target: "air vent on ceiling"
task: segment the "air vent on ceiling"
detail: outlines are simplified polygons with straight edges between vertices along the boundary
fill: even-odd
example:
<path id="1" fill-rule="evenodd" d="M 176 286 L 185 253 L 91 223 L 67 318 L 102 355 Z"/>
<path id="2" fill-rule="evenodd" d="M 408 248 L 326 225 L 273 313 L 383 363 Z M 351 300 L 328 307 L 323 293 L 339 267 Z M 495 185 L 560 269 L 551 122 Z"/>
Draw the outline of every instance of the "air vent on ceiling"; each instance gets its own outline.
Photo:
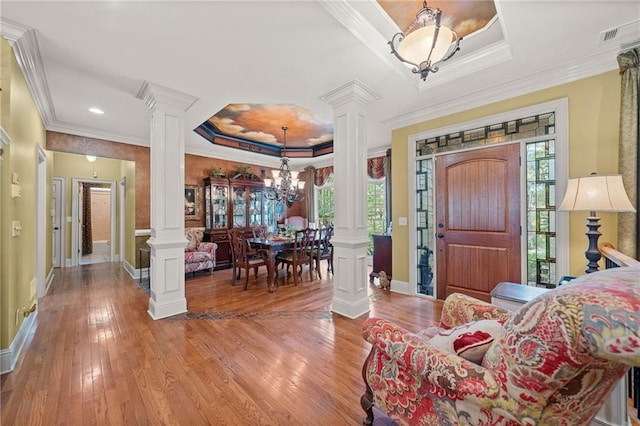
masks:
<path id="1" fill-rule="evenodd" d="M 611 42 L 613 40 L 618 40 L 622 41 L 638 37 L 638 31 L 640 20 L 636 20 L 623 24 L 611 29 L 606 30 L 601 32 L 599 36 L 599 44 Z"/>
<path id="2" fill-rule="evenodd" d="M 617 36 L 618 30 L 616 27 L 615 29 L 609 30 L 605 32 L 602 33 L 601 40 L 604 42 L 606 42 L 613 39 Z"/>

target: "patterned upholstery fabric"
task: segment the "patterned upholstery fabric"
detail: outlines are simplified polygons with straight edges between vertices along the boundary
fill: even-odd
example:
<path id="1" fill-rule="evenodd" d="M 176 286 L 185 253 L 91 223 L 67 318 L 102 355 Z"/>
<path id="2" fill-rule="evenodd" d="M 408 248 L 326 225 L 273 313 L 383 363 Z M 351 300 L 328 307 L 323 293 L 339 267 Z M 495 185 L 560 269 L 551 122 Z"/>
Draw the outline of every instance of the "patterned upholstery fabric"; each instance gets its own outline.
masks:
<path id="1" fill-rule="evenodd" d="M 369 389 L 362 402 L 371 401 L 399 425 L 436 425 L 453 424 L 476 425 L 588 425 L 595 416 L 611 390 L 629 368 L 640 364 L 640 268 L 617 268 L 582 276 L 566 285 L 544 293 L 510 315 L 477 300 L 477 308 L 473 308 L 472 298 L 453 294 L 445 302 L 440 328 L 452 327 L 470 320 L 486 319 L 495 314 L 508 316 L 502 332 L 489 347 L 480 366 L 429 345 L 425 336 L 434 335 L 433 327 L 424 335 L 411 333 L 382 319 L 370 317 L 363 325 L 363 336 L 373 347 L 362 371 Z"/>
<path id="2" fill-rule="evenodd" d="M 203 236 L 203 231 L 197 229 L 189 228 L 185 230 L 185 237 L 188 242 L 187 246 L 185 249 L 185 273 L 188 273 L 203 270 L 209 270 L 211 273 L 216 264 L 216 255 L 217 243 L 202 242 Z"/>

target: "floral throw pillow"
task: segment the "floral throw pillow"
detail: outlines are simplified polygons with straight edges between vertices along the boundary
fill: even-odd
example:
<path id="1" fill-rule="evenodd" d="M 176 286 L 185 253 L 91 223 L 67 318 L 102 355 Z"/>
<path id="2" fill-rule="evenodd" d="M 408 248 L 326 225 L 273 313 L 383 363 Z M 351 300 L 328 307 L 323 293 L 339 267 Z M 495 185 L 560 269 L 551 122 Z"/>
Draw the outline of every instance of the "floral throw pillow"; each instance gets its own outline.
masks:
<path id="1" fill-rule="evenodd" d="M 192 252 L 196 251 L 198 240 L 197 233 L 192 231 L 193 232 L 187 232 L 185 236 L 188 242 L 186 247 L 185 248 L 185 252 Z"/>
<path id="2" fill-rule="evenodd" d="M 443 351 L 459 356 L 480 365 L 485 353 L 496 337 L 501 334 L 503 321 L 495 320 L 480 320 L 446 330 L 442 330 L 437 334 L 427 341 Z"/>

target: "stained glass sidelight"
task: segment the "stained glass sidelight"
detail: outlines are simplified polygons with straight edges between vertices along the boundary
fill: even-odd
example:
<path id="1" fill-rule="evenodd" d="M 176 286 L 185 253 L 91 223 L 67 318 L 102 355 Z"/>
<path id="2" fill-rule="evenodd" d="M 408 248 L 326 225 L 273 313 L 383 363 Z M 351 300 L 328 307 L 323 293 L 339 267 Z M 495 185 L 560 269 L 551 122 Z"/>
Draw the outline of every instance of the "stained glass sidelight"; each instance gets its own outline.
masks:
<path id="1" fill-rule="evenodd" d="M 555 139 L 526 143 L 526 174 L 527 246 L 527 284 L 554 288 L 556 281 L 556 222 L 555 189 L 556 185 L 555 172 Z"/>
<path id="2" fill-rule="evenodd" d="M 435 233 L 433 225 L 434 209 L 434 169 L 433 158 L 417 160 L 416 180 L 416 231 L 417 253 L 417 290 L 419 294 L 430 295 L 434 295 L 433 287 L 434 269 Z"/>

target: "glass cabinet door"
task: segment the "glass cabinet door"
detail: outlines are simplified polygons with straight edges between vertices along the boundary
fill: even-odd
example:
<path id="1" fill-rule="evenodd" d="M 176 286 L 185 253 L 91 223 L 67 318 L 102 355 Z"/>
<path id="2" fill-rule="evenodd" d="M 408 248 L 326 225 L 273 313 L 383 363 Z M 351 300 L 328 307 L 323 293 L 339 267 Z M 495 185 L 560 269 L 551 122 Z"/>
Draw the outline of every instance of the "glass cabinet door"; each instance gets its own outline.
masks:
<path id="1" fill-rule="evenodd" d="M 276 200 L 263 200 L 264 206 L 264 224 L 267 228 L 267 233 L 277 233 L 277 218 L 279 217 L 278 212 L 278 203 L 282 204 L 283 203 Z"/>
<path id="2" fill-rule="evenodd" d="M 213 211 L 212 219 L 213 221 L 213 228 L 227 228 L 228 224 L 228 215 L 227 211 L 228 205 L 228 187 L 224 186 L 211 186 L 211 207 Z"/>
<path id="3" fill-rule="evenodd" d="M 205 229 L 209 230 L 210 229 L 211 229 L 212 214 L 211 199 L 211 186 L 205 184 Z"/>
<path id="4" fill-rule="evenodd" d="M 263 225 L 263 207 L 264 199 L 263 192 L 262 188 L 249 188 L 249 226 L 259 226 Z"/>
<path id="5" fill-rule="evenodd" d="M 246 193 L 247 188 L 243 187 L 233 187 L 233 197 L 232 201 L 233 209 L 233 227 L 247 227 L 247 197 Z"/>

